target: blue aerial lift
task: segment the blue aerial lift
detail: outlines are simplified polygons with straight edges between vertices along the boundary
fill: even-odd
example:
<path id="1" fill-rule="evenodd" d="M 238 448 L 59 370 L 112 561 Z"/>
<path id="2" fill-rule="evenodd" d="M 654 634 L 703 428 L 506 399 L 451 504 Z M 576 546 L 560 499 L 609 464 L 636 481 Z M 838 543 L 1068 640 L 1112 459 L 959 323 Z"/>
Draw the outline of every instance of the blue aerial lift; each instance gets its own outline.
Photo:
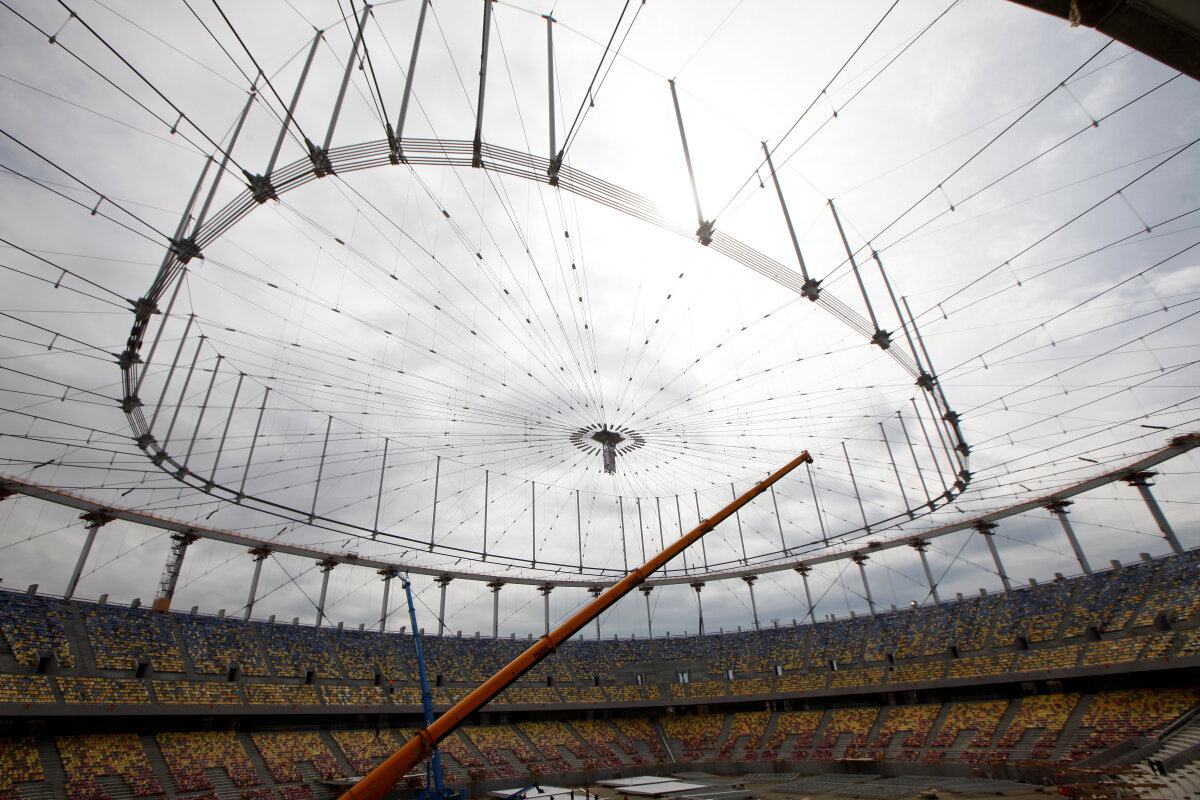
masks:
<path id="1" fill-rule="evenodd" d="M 418 667 L 425 724 L 427 728 L 434 721 L 432 696 L 426 670 L 410 581 L 406 576 L 400 576 L 407 600 L 411 626 Z M 446 787 L 438 748 L 434 747 L 431 755 L 426 764 L 426 776 L 425 787 L 416 793 L 414 800 L 466 800 L 466 790 L 459 791 Z"/>

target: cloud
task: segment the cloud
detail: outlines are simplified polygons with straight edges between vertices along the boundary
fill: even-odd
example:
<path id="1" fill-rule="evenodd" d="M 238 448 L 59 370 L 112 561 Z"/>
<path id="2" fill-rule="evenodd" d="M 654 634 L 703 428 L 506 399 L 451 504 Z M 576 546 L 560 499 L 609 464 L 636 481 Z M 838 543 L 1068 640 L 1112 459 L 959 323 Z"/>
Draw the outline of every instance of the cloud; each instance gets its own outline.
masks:
<path id="1" fill-rule="evenodd" d="M 808 614 L 795 559 L 870 538 L 902 538 L 1115 469 L 1196 427 L 1195 84 L 1116 44 L 1059 85 L 1104 45 L 1102 37 L 1004 2 L 934 20 L 934 11 L 900 8 L 845 62 L 886 8 L 705 9 L 660 2 L 621 22 L 620 53 L 605 55 L 614 9 L 586 4 L 555 10 L 556 143 L 580 175 L 574 193 L 536 175 L 550 155 L 545 20 L 537 13 L 496 5 L 481 131 L 487 144 L 529 154 L 492 170 L 470 169 L 481 39 L 479 5 L 438 4 L 427 21 L 403 133 L 412 163 L 389 165 L 384 124 L 396 125 L 419 3 L 374 8 L 366 30 L 370 59 L 351 62 L 350 84 L 330 142 L 341 151 L 336 172 L 259 205 L 246 195 L 246 174 L 265 172 L 317 27 L 323 30 L 273 176 L 311 176 L 307 139 L 322 148 L 350 51 L 353 30 L 318 3 L 236 7 L 230 17 L 257 67 L 221 18 L 177 10 L 77 10 L 103 39 L 36 2 L 14 6 L 59 45 L 14 16 L 3 29 L 0 233 L 6 241 L 0 472 L 158 516 L 436 571 L 505 579 L 499 630 L 538 634 L 545 607 L 536 582 L 607 582 L 805 448 L 816 458 L 668 566 L 677 582 L 650 595 L 654 632 L 696 631 L 696 595 L 686 582 L 710 571 L 761 570 L 754 591 L 760 624 Z M 81 527 L 53 505 L 11 501 L 1 535 L 7 584 L 62 591 L 82 538 Z M 256 97 L 200 230 L 203 259 L 192 259 L 170 314 L 155 313 L 142 342 L 134 388 L 116 366 L 127 348 L 135 303 L 150 292 L 170 237 L 195 189 L 190 234 L 259 67 Z M 116 523 L 103 529 L 79 591 L 124 601 L 153 594 L 166 549 L 164 534 Z M 245 604 L 252 562 L 242 547 L 200 541 L 189 550 L 175 606 L 236 613 Z M 1166 547 L 1124 487 L 1075 509 L 1086 547 L 1100 563 Z M 1077 570 L 1060 531 L 1043 513 L 1006 522 L 997 540 L 1010 576 L 1048 578 Z M 309 561 L 279 554 L 264 563 L 255 615 L 313 619 L 322 576 Z M 999 585 L 990 556 L 976 533 L 946 536 L 929 553 L 944 596 Z M 927 601 L 920 559 L 907 547 L 875 553 L 865 567 L 877 607 Z M 969 462 L 895 355 L 925 363 L 926 350 L 912 353 L 899 298 L 908 299 L 950 406 L 960 412 Z M 876 325 L 892 334 L 889 352 L 788 287 L 799 266 L 762 149 L 771 146 L 782 192 L 809 274 L 869 331 Z M 373 571 L 344 565 L 329 573 L 328 618 L 378 624 L 383 581 Z M 833 560 L 809 576 L 818 615 L 864 613 L 866 591 L 857 567 Z M 445 591 L 449 630 L 490 633 L 493 596 L 485 580 L 454 579 Z M 753 625 L 748 586 L 736 577 L 708 580 L 701 594 L 707 630 Z M 668 79 L 675 79 L 702 217 L 745 244 L 753 269 L 699 245 L 691 234 L 698 222 Z M 646 443 L 619 455 L 615 476 L 570 437 L 598 426 L 620 427 Z M 1184 537 L 1194 515 L 1186 468 L 1163 467 L 1161 498 Z M 135 443 L 122 403 L 134 396 L 169 458 L 160 470 Z M 641 635 L 645 598 L 633 596 L 602 618 L 602 631 Z M 422 626 L 434 629 L 442 599 L 428 575 L 414 575 Z M 589 599 L 583 586 L 559 586 L 550 595 L 552 622 Z M 950 506 L 936 499 L 968 469 L 972 483 Z M 833 199 L 855 261 L 852 266 L 833 218 Z M 165 313 L 175 284 L 152 298 Z M 662 225 L 636 218 L 654 203 Z"/>

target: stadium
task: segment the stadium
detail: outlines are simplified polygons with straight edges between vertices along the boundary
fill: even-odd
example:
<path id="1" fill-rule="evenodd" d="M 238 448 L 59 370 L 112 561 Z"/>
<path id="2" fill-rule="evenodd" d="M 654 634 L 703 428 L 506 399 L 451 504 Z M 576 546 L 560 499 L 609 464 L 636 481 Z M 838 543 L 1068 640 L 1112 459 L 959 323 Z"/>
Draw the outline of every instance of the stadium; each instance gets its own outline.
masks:
<path id="1" fill-rule="evenodd" d="M 1200 793 L 1200 311 L 1200 148 L 1200 17 L 1180 4 L 978 0 L 784 5 L 742 0 L 567 3 L 494 0 L 265 0 L 261 3 L 4 0 L 0 30 L 0 287 L 0 800 L 537 797 L 682 800 L 1075 796 L 1186 800 Z"/>

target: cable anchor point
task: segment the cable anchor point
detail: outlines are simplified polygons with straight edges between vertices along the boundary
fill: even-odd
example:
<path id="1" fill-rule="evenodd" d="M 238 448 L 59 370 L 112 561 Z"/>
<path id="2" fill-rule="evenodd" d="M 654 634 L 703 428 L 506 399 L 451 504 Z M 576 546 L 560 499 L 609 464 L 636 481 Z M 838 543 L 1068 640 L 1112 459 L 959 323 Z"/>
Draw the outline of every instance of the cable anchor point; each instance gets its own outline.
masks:
<path id="1" fill-rule="evenodd" d="M 547 172 L 549 180 L 549 185 L 553 187 L 557 187 L 559 183 L 559 174 L 565 154 L 561 149 L 550 163 Z"/>

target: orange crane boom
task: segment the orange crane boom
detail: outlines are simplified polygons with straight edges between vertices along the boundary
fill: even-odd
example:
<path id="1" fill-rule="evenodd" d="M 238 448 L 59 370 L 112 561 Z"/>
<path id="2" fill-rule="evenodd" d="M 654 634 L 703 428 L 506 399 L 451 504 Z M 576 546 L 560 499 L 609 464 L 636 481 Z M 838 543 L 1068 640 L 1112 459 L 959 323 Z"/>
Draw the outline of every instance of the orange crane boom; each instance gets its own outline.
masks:
<path id="1" fill-rule="evenodd" d="M 753 487 L 639 567 L 632 570 L 621 580 L 607 589 L 570 618 L 547 634 L 452 707 L 426 728 L 419 731 L 404 745 L 342 795 L 339 800 L 382 800 L 411 769 L 432 753 L 437 744 L 469 717 L 592 620 L 684 550 L 802 463 L 812 463 L 813 459 L 806 450 L 800 455 Z"/>

